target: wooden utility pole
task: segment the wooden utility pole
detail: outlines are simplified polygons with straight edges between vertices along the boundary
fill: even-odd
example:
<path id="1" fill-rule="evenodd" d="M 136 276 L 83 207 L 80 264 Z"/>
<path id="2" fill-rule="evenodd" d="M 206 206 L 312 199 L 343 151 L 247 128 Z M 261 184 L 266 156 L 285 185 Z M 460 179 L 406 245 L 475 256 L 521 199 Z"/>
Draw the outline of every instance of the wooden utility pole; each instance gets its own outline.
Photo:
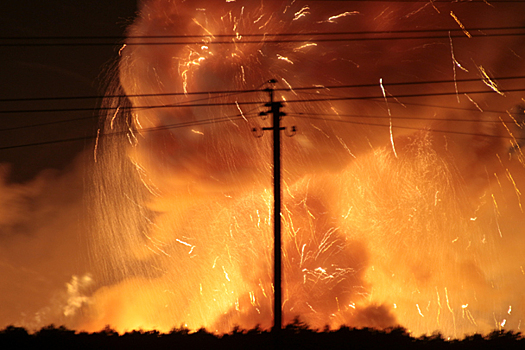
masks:
<path id="1" fill-rule="evenodd" d="M 284 106 L 283 103 L 274 101 L 274 91 L 271 87 L 264 90 L 269 93 L 270 101 L 264 105 L 271 109 L 266 112 L 261 112 L 260 115 L 272 114 L 272 126 L 263 128 L 261 130 L 269 130 L 273 131 L 273 181 L 274 209 L 274 279 L 274 302 L 273 306 L 274 314 L 274 325 L 273 330 L 278 348 L 280 344 L 280 335 L 282 327 L 282 258 L 281 217 L 281 201 L 282 197 L 281 182 L 281 130 L 285 130 L 285 127 L 281 127 L 280 121 L 282 117 L 287 115 L 279 110 Z M 295 131 L 295 127 L 291 130 Z M 276 81 L 269 81 L 273 83 Z"/>

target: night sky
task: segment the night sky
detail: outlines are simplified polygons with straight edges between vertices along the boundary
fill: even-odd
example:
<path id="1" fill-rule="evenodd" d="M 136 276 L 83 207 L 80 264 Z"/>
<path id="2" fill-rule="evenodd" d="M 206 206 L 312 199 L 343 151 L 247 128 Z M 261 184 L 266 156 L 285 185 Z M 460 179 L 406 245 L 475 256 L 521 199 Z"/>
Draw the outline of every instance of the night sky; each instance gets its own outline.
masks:
<path id="1" fill-rule="evenodd" d="M 26 46 L 13 47 L 3 46 L 0 52 L 0 95 L 2 99 L 52 98 L 61 97 L 98 96 L 102 94 L 108 68 L 112 66 L 117 55 L 118 45 L 72 46 L 30 46 L 42 42 L 38 40 L 13 40 L 4 38 L 50 37 L 122 36 L 125 27 L 134 16 L 137 2 L 120 0 L 107 2 L 82 0 L 73 2 L 57 0 L 47 1 L 7 0 L 2 3 L 0 19 L 1 44 L 30 44 Z M 1 111 L 44 109 L 84 108 L 89 110 L 77 112 L 17 113 L 1 113 L 0 148 L 72 138 L 88 138 L 84 141 L 59 143 L 0 150 L 0 163 L 11 164 L 10 180 L 18 182 L 30 180 L 42 169 L 50 168 L 63 169 L 82 150 L 90 146 L 97 127 L 96 108 L 100 101 L 95 99 L 86 100 L 1 102 Z M 51 125 L 29 127 L 32 125 L 59 122 Z M 79 40 L 67 41 L 73 43 Z"/>
<path id="2" fill-rule="evenodd" d="M 73 100 L 64 100 L 1 102 L 0 151 L 0 297 L 0 322 L 3 327 L 9 324 L 23 324 L 27 327 L 56 322 L 56 311 L 53 303 L 67 304 L 66 283 L 86 272 L 87 247 L 86 212 L 90 207 L 81 200 L 85 196 L 86 158 L 79 155 L 92 155 L 98 120 L 97 108 L 100 104 L 100 99 Z M 103 95 L 108 70 L 116 59 L 119 45 L 87 46 L 25 46 L 11 47 L 3 45 L 25 43 L 34 44 L 43 42 L 36 40 L 25 41 L 6 38 L 111 36 L 122 37 L 126 24 L 130 22 L 136 8 L 135 1 L 24 1 L 3 1 L 0 16 L 0 32 L 2 36 L 0 54 L 1 100 L 90 96 Z M 85 109 L 77 112 L 9 113 L 3 111 L 64 108 Z M 80 140 L 72 142 L 52 142 L 71 138 Z M 28 144 L 38 144 L 33 146 L 17 147 Z"/>

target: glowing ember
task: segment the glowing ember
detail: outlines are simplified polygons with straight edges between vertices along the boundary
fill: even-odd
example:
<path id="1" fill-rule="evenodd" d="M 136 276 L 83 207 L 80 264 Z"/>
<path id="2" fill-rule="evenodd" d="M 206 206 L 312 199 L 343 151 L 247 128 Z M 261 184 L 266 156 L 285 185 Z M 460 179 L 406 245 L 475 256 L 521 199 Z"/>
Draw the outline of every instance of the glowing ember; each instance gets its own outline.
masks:
<path id="1" fill-rule="evenodd" d="M 283 125 L 297 127 L 297 135 L 283 140 L 284 193 L 283 224 L 283 314 L 285 323 L 298 316 L 312 327 L 364 326 L 385 327 L 400 324 L 416 334 L 438 330 L 451 336 L 503 327 L 519 330 L 525 306 L 521 291 L 524 282 L 521 192 L 525 179 L 521 148 L 523 109 L 515 109 L 523 95 L 523 82 L 515 77 L 523 68 L 524 46 L 517 35 L 495 36 L 504 32 L 489 28 L 520 26 L 524 5 L 519 3 L 451 2 L 312 2 L 309 6 L 299 1 L 185 1 L 152 0 L 143 2 L 119 55 L 119 80 L 113 93 L 123 91 L 129 98 L 105 101 L 112 108 L 98 142 L 94 198 L 97 221 L 93 242 L 94 282 L 98 287 L 85 311 L 86 319 L 78 328 L 96 331 L 108 324 L 120 331 L 138 328 L 166 331 L 181 325 L 227 333 L 234 325 L 272 327 L 272 253 L 271 136 L 256 137 L 250 130 L 270 126 L 258 114 L 265 109 L 266 95 L 260 91 L 269 79 L 276 79 L 277 97 L 285 102 Z M 101 137 L 117 131 L 122 137 Z"/>

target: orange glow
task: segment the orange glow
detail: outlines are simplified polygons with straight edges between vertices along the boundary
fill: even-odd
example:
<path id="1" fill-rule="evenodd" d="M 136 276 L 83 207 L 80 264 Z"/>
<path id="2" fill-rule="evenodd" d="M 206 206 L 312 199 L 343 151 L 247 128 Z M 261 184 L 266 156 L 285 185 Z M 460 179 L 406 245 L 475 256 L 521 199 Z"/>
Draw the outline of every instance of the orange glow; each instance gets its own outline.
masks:
<path id="1" fill-rule="evenodd" d="M 283 138 L 283 316 L 286 324 L 298 316 L 313 328 L 348 326 L 383 328 L 400 324 L 417 335 L 437 331 L 456 338 L 470 332 L 485 332 L 501 327 L 518 330 L 525 312 L 521 289 L 524 282 L 521 196 L 525 183 L 520 145 L 524 115 L 512 111 L 524 96 L 519 92 L 501 93 L 519 86 L 519 81 L 503 81 L 497 85 L 497 77 L 517 75 L 525 53 L 514 37 L 458 38 L 447 33 L 435 39 L 331 41 L 320 35 L 291 36 L 305 42 L 270 42 L 284 38 L 270 36 L 279 33 L 350 32 L 455 29 L 477 35 L 475 28 L 506 26 L 519 21 L 524 5 L 507 3 L 498 10 L 482 2 L 456 3 L 416 3 L 318 2 L 304 7 L 293 2 L 228 2 L 151 0 L 141 3 L 141 13 L 128 29 L 129 39 L 120 54 L 120 83 L 133 106 L 165 106 L 160 108 L 136 108 L 127 119 L 124 111 L 108 113 L 106 129 L 130 130 L 131 136 L 99 142 L 94 194 L 93 278 L 98 283 L 79 329 L 98 330 L 108 324 L 120 331 L 140 328 L 167 331 L 180 325 L 227 333 L 233 326 L 270 328 L 272 324 L 272 253 L 271 136 L 255 137 L 250 129 L 266 127 L 269 122 L 260 118 L 267 95 L 232 93 L 192 96 L 193 92 L 259 89 L 266 80 L 277 79 L 278 99 L 285 101 L 283 125 L 298 127 L 296 136 Z M 131 45 L 159 39 L 141 39 L 140 36 L 203 35 L 183 45 Z M 339 91 L 325 86 L 373 84 Z M 307 102 L 311 99 L 349 97 L 345 100 Z M 416 84 L 445 79 L 447 84 Z M 203 104 L 221 102 L 220 106 L 195 106 Z M 316 87 L 305 92 L 301 87 Z"/>

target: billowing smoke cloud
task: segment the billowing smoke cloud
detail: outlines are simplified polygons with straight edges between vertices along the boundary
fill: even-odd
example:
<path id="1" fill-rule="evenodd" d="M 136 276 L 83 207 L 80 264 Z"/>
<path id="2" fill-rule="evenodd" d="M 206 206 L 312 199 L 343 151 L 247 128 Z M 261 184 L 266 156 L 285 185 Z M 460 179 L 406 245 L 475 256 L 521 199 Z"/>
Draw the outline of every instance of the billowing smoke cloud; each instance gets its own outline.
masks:
<path id="1" fill-rule="evenodd" d="M 9 169 L 7 165 L 2 166 L 2 177 L 0 185 L 0 228 L 1 274 L 0 281 L 2 310 L 0 314 L 0 324 L 4 327 L 11 324 L 27 327 L 32 330 L 52 323 L 70 325 L 82 303 L 78 304 L 86 294 L 90 278 L 85 268 L 87 253 L 86 245 L 87 233 L 83 200 L 84 158 L 80 156 L 78 161 L 62 172 L 54 171 L 44 171 L 31 181 L 21 184 L 7 183 Z"/>
<path id="2" fill-rule="evenodd" d="M 250 130 L 269 126 L 259 115 L 268 99 L 266 92 L 237 92 L 262 89 L 270 79 L 276 79 L 276 98 L 285 101 L 283 126 L 296 126 L 297 134 L 283 140 L 283 321 L 290 322 L 297 316 L 314 328 L 348 326 L 385 328 L 399 324 L 418 334 L 438 330 L 452 336 L 502 327 L 519 330 L 525 311 L 521 292 L 524 280 L 521 195 L 525 180 L 520 139 L 523 125 L 522 94 L 517 76 L 524 63 L 524 44 L 519 38 L 490 28 L 522 26 L 523 4 L 472 2 L 385 3 L 325 2 L 228 2 L 151 0 L 142 2 L 138 16 L 127 32 L 128 38 L 120 53 L 118 73 L 109 96 L 124 92 L 128 98 L 107 98 L 106 106 L 115 108 L 105 117 L 97 145 L 93 176 L 89 178 L 85 213 L 91 224 L 89 274 L 68 264 L 51 285 L 68 282 L 68 295 L 62 298 L 59 318 L 79 329 L 98 330 L 109 324 L 120 331 L 135 328 L 169 330 L 182 324 L 194 329 L 204 326 L 213 331 L 228 332 L 234 325 L 272 327 L 272 253 L 271 136 L 265 133 L 258 139 Z M 33 198 L 46 199 L 67 183 L 68 177 L 50 177 L 17 187 L 6 186 L 8 208 L 14 213 L 0 222 L 7 231 L 17 228 L 47 205 L 30 206 Z M 68 202 L 60 196 L 56 205 L 57 219 L 38 226 L 33 243 L 48 237 L 42 232 L 82 209 L 79 201 Z M 54 261 L 64 262 L 73 257 L 61 256 Z M 354 84 L 345 90 L 329 87 Z M 56 229 L 62 239 L 67 229 Z"/>

